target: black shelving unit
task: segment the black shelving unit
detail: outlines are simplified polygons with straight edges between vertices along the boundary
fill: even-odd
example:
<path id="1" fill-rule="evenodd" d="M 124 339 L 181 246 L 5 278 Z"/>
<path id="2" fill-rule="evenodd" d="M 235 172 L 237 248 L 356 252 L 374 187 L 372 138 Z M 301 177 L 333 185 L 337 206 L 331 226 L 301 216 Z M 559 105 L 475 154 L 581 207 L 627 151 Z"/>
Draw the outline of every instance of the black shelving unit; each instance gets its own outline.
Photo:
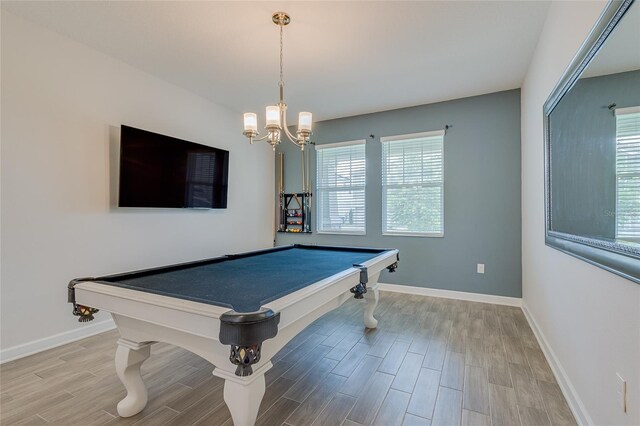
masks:
<path id="1" fill-rule="evenodd" d="M 299 193 L 301 194 L 291 193 L 280 193 L 280 219 L 278 232 L 297 233 L 311 233 L 310 214 L 310 203 L 311 193 Z"/>

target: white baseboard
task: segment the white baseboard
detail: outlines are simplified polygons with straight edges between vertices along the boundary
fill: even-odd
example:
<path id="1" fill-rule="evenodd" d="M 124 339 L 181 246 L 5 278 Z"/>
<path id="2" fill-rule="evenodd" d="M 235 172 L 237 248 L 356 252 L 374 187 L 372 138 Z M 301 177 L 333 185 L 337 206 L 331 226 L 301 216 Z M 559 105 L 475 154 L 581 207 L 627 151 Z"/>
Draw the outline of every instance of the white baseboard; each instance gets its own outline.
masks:
<path id="1" fill-rule="evenodd" d="M 527 307 L 526 303 L 522 303 L 522 309 L 537 340 L 551 368 L 565 398 L 576 420 L 579 425 L 593 425 L 594 423 L 587 410 L 571 382 L 562 365 L 549 344 L 533 316 Z"/>
<path id="2" fill-rule="evenodd" d="M 111 318 L 103 321 L 88 325 L 72 330 L 12 347 L 0 350 L 0 363 L 8 362 L 63 345 L 110 330 L 115 329 L 115 324 Z"/>
<path id="3" fill-rule="evenodd" d="M 522 305 L 522 299 L 520 298 L 465 292 L 437 289 L 402 285 L 393 284 L 379 283 L 379 290 L 385 291 L 417 295 L 445 298 L 478 302 L 495 304 L 520 307 Z"/>

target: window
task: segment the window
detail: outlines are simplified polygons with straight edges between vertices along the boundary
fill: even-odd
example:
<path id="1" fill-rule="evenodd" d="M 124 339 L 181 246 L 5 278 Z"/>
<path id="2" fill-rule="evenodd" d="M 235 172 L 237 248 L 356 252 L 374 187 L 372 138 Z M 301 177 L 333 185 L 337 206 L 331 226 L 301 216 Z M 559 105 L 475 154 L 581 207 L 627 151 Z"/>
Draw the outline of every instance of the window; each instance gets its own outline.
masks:
<path id="1" fill-rule="evenodd" d="M 317 232 L 324 233 L 365 234 L 365 140 L 320 145 L 316 145 L 317 158 Z"/>
<path id="2" fill-rule="evenodd" d="M 382 146 L 382 161 L 383 235 L 407 235 L 441 237 L 444 233 L 443 166 L 443 145 L 444 131 L 430 132 L 381 138 Z"/>
<path id="3" fill-rule="evenodd" d="M 186 196 L 185 205 L 189 207 L 200 207 L 209 208 L 214 202 L 212 199 L 214 191 L 214 184 L 216 169 L 216 152 L 200 152 L 194 151 L 192 152 L 187 152 L 187 169 Z"/>
<path id="4" fill-rule="evenodd" d="M 616 238 L 631 240 L 640 242 L 640 107 L 616 109 Z"/>

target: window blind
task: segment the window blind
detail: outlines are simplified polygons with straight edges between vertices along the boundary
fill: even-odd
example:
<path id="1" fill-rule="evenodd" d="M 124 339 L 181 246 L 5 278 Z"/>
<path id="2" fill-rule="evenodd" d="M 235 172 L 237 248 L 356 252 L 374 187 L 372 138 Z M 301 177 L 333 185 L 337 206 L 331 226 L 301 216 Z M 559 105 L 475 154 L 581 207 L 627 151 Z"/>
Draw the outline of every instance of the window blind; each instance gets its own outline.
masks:
<path id="1" fill-rule="evenodd" d="M 365 194 L 366 179 L 365 172 L 365 140 L 360 141 L 344 142 L 334 144 L 316 145 L 317 155 L 317 232 L 334 233 L 366 234 Z"/>
<path id="2" fill-rule="evenodd" d="M 186 202 L 189 207 L 206 207 L 210 206 L 212 202 L 213 182 L 215 173 L 216 157 L 216 152 L 189 152 L 187 155 L 187 187 Z"/>
<path id="3" fill-rule="evenodd" d="M 444 204 L 443 145 L 444 131 L 419 134 L 381 138 L 382 146 L 383 234 L 438 236 L 442 236 L 444 232 Z"/>
<path id="4" fill-rule="evenodd" d="M 616 238 L 640 240 L 640 108 L 626 108 L 616 110 Z"/>

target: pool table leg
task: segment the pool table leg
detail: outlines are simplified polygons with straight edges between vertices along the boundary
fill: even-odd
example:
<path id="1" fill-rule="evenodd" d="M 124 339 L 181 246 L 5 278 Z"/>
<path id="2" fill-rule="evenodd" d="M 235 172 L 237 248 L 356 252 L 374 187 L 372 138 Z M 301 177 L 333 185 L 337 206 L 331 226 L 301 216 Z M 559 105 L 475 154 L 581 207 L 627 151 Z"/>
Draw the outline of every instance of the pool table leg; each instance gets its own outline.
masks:
<path id="1" fill-rule="evenodd" d="M 115 357 L 115 364 L 117 374 L 127 391 L 127 396 L 117 404 L 117 412 L 122 417 L 130 417 L 142 411 L 147 404 L 148 396 L 146 387 L 142 379 L 140 369 L 142 364 L 150 355 L 150 351 L 151 343 L 147 342 L 143 343 L 138 343 L 122 338 L 119 339 Z"/>
<path id="2" fill-rule="evenodd" d="M 265 392 L 265 383 L 264 370 L 247 377 L 237 378 L 229 377 L 225 379 L 224 390 L 224 400 L 231 414 L 234 426 L 251 426 L 255 424 L 261 402 Z"/>
<path id="3" fill-rule="evenodd" d="M 366 327 L 372 329 L 377 327 L 378 321 L 374 318 L 373 314 L 379 300 L 379 291 L 377 281 L 375 286 L 368 288 L 366 294 L 365 292 L 364 297 L 366 304 L 364 311 L 364 323 Z"/>

